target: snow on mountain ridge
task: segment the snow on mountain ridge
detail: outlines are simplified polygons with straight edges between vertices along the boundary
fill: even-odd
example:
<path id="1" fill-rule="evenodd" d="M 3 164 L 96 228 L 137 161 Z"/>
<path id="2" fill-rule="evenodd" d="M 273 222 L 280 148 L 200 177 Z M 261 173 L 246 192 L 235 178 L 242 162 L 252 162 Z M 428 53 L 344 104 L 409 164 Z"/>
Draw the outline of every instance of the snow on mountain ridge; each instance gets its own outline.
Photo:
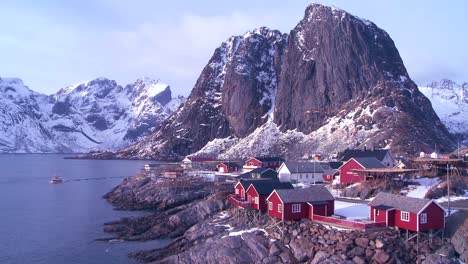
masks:
<path id="1" fill-rule="evenodd" d="M 172 98 L 169 86 L 148 78 L 144 78 L 137 80 L 141 85 L 129 84 L 125 88 L 119 85 L 114 81 L 102 77 L 60 89 L 57 93 L 48 96 L 31 91 L 20 79 L 6 78 L 0 79 L 0 120 L 4 124 L 0 130 L 0 152 L 87 152 L 93 150 L 114 150 L 136 142 L 151 132 L 174 111 L 184 99 L 180 97 Z M 164 105 L 171 103 L 169 108 Z M 21 144 L 24 140 L 28 144 Z"/>
<path id="2" fill-rule="evenodd" d="M 450 132 L 457 134 L 461 134 L 465 135 L 465 140 L 468 140 L 468 83 L 458 84 L 448 79 L 444 79 L 437 82 L 433 82 L 426 86 L 420 86 L 419 89 L 431 102 L 434 109 L 441 120 Z"/>

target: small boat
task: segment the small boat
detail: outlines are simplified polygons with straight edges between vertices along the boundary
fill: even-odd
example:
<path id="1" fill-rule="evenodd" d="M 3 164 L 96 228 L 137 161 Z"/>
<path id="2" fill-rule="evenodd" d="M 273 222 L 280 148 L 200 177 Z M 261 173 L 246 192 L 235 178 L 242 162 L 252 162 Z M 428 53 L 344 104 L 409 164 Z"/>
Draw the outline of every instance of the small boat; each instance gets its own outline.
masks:
<path id="1" fill-rule="evenodd" d="M 53 176 L 50 181 L 50 183 L 56 184 L 58 183 L 62 183 L 63 181 L 63 179 L 57 176 Z"/>

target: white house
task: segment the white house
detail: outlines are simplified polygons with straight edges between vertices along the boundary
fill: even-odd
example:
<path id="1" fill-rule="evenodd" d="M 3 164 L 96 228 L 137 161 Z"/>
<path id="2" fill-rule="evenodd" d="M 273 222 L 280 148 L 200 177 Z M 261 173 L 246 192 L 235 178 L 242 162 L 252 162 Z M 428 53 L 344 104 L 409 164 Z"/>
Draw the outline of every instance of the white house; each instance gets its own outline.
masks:
<path id="1" fill-rule="evenodd" d="M 281 182 L 294 182 L 315 183 L 319 183 L 323 182 L 324 178 L 325 171 L 322 165 L 324 164 L 314 161 L 312 162 L 283 162 L 281 166 L 279 167 L 278 172 L 278 177 Z"/>

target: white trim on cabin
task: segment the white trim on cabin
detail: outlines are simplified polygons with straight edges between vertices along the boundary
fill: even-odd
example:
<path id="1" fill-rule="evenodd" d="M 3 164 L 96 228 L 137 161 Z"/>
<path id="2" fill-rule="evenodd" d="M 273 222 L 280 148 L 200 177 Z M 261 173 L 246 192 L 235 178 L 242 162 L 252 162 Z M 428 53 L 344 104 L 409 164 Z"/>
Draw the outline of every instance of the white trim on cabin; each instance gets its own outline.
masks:
<path id="1" fill-rule="evenodd" d="M 292 204 L 292 213 L 300 213 L 301 211 L 301 205 L 300 203 L 298 204 Z"/>
<path id="2" fill-rule="evenodd" d="M 410 222 L 410 212 L 404 211 L 400 211 L 400 217 L 401 221 Z"/>
<path id="3" fill-rule="evenodd" d="M 444 211 L 444 216 L 445 214 L 445 209 L 436 202 L 433 200 L 429 201 L 420 211 L 419 210 L 417 214 L 419 215 L 421 213 L 432 203 L 436 204 L 439 207 Z"/>
<path id="4" fill-rule="evenodd" d="M 421 214 L 420 215 L 420 224 L 427 224 L 427 213 L 423 213 Z"/>

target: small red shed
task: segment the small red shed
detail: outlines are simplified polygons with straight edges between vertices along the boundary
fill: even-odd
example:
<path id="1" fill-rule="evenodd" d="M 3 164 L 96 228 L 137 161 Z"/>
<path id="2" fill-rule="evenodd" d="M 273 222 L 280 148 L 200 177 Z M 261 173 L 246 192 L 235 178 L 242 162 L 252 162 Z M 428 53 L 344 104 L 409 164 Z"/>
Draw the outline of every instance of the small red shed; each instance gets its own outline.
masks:
<path id="1" fill-rule="evenodd" d="M 252 181 L 246 192 L 247 194 L 247 200 L 249 205 L 253 208 L 264 211 L 267 210 L 267 203 L 266 198 L 276 189 L 294 189 L 291 183 L 285 183 L 273 180 L 274 181 L 264 180 L 262 181 Z"/>
<path id="2" fill-rule="evenodd" d="M 388 226 L 393 226 L 412 231 L 425 231 L 445 228 L 445 212 L 443 208 L 433 200 L 409 197 L 380 192 L 369 204 L 370 208 L 370 215 L 371 221 L 378 222 L 386 222 Z"/>
<path id="3" fill-rule="evenodd" d="M 234 162 L 221 162 L 223 163 L 219 163 L 216 167 L 217 171 L 221 173 L 235 172 L 239 171 L 240 167 L 241 167 L 238 163 Z"/>
<path id="4" fill-rule="evenodd" d="M 361 157 L 359 158 L 352 158 L 346 162 L 339 168 L 340 172 L 340 184 L 353 184 L 359 182 L 366 181 L 366 175 L 355 172 L 354 170 L 359 169 L 383 168 L 386 166 L 377 159 L 373 157 Z"/>
<path id="5" fill-rule="evenodd" d="M 285 160 L 280 157 L 255 157 L 246 161 L 243 167 L 243 171 L 246 172 L 252 171 L 253 169 L 260 168 L 269 168 L 273 170 L 274 170 L 278 169 Z"/>
<path id="6" fill-rule="evenodd" d="M 302 189 L 283 189 L 275 190 L 267 197 L 268 207 L 268 214 L 273 217 L 283 220 L 290 220 L 306 218 L 312 218 L 313 214 L 326 215 L 333 215 L 334 211 L 334 198 L 325 186 L 318 185 L 314 185 L 310 187 Z"/>

